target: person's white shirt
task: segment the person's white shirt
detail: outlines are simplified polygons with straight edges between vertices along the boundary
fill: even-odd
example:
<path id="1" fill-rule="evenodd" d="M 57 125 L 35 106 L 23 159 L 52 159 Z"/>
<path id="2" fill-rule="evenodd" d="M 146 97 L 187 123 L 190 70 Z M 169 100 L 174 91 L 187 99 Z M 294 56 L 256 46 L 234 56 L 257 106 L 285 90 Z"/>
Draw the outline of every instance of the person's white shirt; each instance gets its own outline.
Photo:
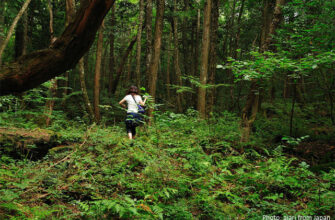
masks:
<path id="1" fill-rule="evenodd" d="M 138 109 L 137 105 L 141 103 L 142 103 L 142 99 L 140 95 L 133 95 L 133 98 L 131 94 L 127 95 L 120 101 L 122 102 L 126 101 L 127 103 L 127 113 L 138 113 Z M 136 103 L 135 101 L 136 99 Z"/>

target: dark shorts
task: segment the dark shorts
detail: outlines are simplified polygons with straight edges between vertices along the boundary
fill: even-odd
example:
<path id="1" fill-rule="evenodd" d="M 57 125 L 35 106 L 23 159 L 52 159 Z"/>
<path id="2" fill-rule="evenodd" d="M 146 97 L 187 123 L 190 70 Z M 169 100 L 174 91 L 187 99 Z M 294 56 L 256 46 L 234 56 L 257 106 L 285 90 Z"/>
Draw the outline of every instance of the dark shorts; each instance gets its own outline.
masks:
<path id="1" fill-rule="evenodd" d="M 136 134 L 136 127 L 143 123 L 143 118 L 141 114 L 135 113 L 127 113 L 126 119 L 125 121 L 127 133 L 132 133 L 133 136 L 137 135 Z"/>

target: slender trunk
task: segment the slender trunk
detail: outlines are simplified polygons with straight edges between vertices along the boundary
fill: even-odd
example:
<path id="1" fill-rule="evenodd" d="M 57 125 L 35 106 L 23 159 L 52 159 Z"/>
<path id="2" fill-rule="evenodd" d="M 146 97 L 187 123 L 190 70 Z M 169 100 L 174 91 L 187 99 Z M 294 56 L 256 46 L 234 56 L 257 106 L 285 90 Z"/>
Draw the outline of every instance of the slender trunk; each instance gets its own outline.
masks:
<path id="1" fill-rule="evenodd" d="M 289 97 L 289 78 L 287 75 L 285 78 L 283 92 L 283 98 L 286 99 Z"/>
<path id="2" fill-rule="evenodd" d="M 152 56 L 153 49 L 152 40 L 152 0 L 147 0 L 146 8 L 146 12 L 145 16 L 146 16 L 145 20 L 146 22 L 145 26 L 146 32 L 146 71 L 146 79 L 147 81 L 150 77 L 151 71 L 150 73 L 150 68 Z M 147 88 L 149 85 L 150 84 L 146 84 Z"/>
<path id="3" fill-rule="evenodd" d="M 101 69 L 101 64 L 103 49 L 103 23 L 98 34 L 97 46 L 96 59 L 95 68 L 94 87 L 94 103 L 93 101 L 94 109 L 94 113 L 96 121 L 98 124 L 100 121 L 100 110 L 99 106 L 100 100 L 100 89 Z"/>
<path id="4" fill-rule="evenodd" d="M 190 75 L 191 69 L 191 63 L 189 58 L 190 56 L 189 50 L 188 35 L 189 31 L 188 30 L 189 19 L 186 17 L 188 16 L 184 16 L 181 27 L 182 41 L 183 52 L 182 50 L 183 58 L 184 75 Z M 184 11 L 185 13 L 189 13 L 189 0 L 184 0 Z"/>
<path id="5" fill-rule="evenodd" d="M 264 44 L 263 47 L 263 51 L 265 51 L 269 49 L 269 48 L 273 50 L 273 48 L 270 48 L 273 41 L 273 36 L 275 33 L 275 32 L 282 20 L 282 7 L 285 3 L 285 0 L 276 0 L 276 5 L 274 9 L 272 22 L 271 23 L 269 29 L 269 34 L 268 34 Z"/>
<path id="6" fill-rule="evenodd" d="M 237 30 L 236 31 L 234 44 L 232 57 L 235 59 L 237 59 L 237 50 L 239 47 L 240 34 L 241 28 L 241 20 L 244 10 L 245 0 L 242 0 L 240 9 L 238 17 L 236 26 Z"/>
<path id="7" fill-rule="evenodd" d="M 170 84 L 170 68 L 171 52 L 172 49 L 171 48 L 172 36 L 173 36 L 172 29 L 169 34 L 168 49 L 167 57 L 167 61 L 166 78 L 166 84 L 167 94 L 167 98 L 169 102 L 171 101 Z"/>
<path id="8" fill-rule="evenodd" d="M 206 116 L 206 89 L 205 87 L 207 83 L 208 71 L 209 45 L 210 47 L 210 23 L 212 4 L 212 0 L 207 0 L 205 5 L 204 12 L 203 36 L 202 39 L 202 55 L 201 59 L 200 76 L 200 80 L 201 86 L 199 87 L 198 98 L 198 110 L 201 118 L 205 118 Z"/>
<path id="9" fill-rule="evenodd" d="M 131 41 L 128 46 L 128 47 L 125 52 L 123 56 L 122 57 L 121 62 L 116 72 L 115 80 L 113 80 L 112 85 L 112 94 L 115 94 L 118 84 L 120 80 L 120 78 L 123 72 L 124 67 L 131 52 L 133 48 L 135 43 L 136 43 L 136 35 Z"/>
<path id="10" fill-rule="evenodd" d="M 49 88 L 49 92 L 48 99 L 45 106 L 46 124 L 47 128 L 50 125 L 51 117 L 53 110 L 55 102 L 54 98 L 56 94 L 57 90 L 57 81 L 56 79 L 52 79 L 51 82 L 51 87 Z M 49 19 L 49 24 L 50 38 L 50 42 L 53 43 L 54 39 L 53 19 L 52 0 L 50 0 L 48 1 Z"/>
<path id="11" fill-rule="evenodd" d="M 65 26 L 68 26 L 73 18 L 75 14 L 75 4 L 74 0 L 66 0 L 66 17 Z M 63 88 L 64 86 L 63 97 L 66 97 L 69 91 L 69 72 L 65 72 L 64 79 L 65 77 Z M 63 104 L 65 104 L 65 99 L 64 98 Z"/>
<path id="12" fill-rule="evenodd" d="M 26 55 L 27 54 L 28 38 L 28 10 L 26 10 L 23 15 L 23 42 L 22 55 Z"/>
<path id="13" fill-rule="evenodd" d="M 173 27 L 174 41 L 174 65 L 176 77 L 177 84 L 178 86 L 182 86 L 181 73 L 179 62 L 179 52 L 178 33 L 178 27 L 177 8 L 177 1 L 175 0 L 174 1 L 173 15 L 174 14 L 173 20 L 173 24 L 172 29 Z M 182 97 L 181 93 L 177 93 L 177 108 L 179 112 L 182 112 Z"/>
<path id="14" fill-rule="evenodd" d="M 289 134 L 292 138 L 293 130 L 293 120 L 295 107 L 296 97 L 297 88 L 296 88 L 297 86 L 295 82 L 293 85 L 293 93 L 292 104 L 291 108 L 290 121 L 290 129 Z"/>
<path id="15" fill-rule="evenodd" d="M 6 38 L 0 46 L 0 68 L 2 64 L 2 59 L 3 53 L 11 37 L 14 32 L 14 30 L 19 20 L 28 7 L 28 6 L 31 1 L 32 0 L 26 0 L 19 12 L 15 18 L 11 26 L 10 27 Z"/>
<path id="16" fill-rule="evenodd" d="M 334 112 L 334 98 L 332 92 L 330 92 L 332 91 L 328 92 L 329 99 L 330 109 L 330 118 L 333 125 L 335 125 Z"/>
<path id="17" fill-rule="evenodd" d="M 232 11 L 231 11 L 232 13 L 230 17 L 231 21 L 230 19 L 229 29 L 228 27 L 229 31 L 228 36 L 229 36 L 228 38 L 229 44 L 228 42 L 229 51 L 228 53 L 230 57 L 232 56 L 233 52 L 233 43 L 235 36 L 234 37 L 235 29 L 235 22 L 236 6 L 237 0 L 234 0 L 233 2 Z"/>
<path id="18" fill-rule="evenodd" d="M 144 4 L 143 0 L 140 0 L 139 3 L 139 19 L 137 37 L 137 46 L 136 63 L 136 84 L 137 84 L 139 88 L 141 84 L 141 76 L 140 72 L 141 68 L 141 47 L 142 31 L 144 12 Z"/>
<path id="19" fill-rule="evenodd" d="M 193 59 L 194 65 L 192 75 L 194 77 L 198 76 L 199 72 L 199 55 L 200 35 L 201 17 L 201 12 L 199 8 L 197 11 L 197 15 L 195 23 L 195 38 L 193 41 L 193 46 L 194 55 L 192 61 Z M 190 96 L 192 97 L 191 101 L 192 105 L 196 110 L 197 106 L 197 97 L 194 93 Z M 196 88 L 194 84 L 192 84 L 192 90 L 194 90 Z"/>
<path id="20" fill-rule="evenodd" d="M 15 31 L 15 61 L 19 57 L 26 54 L 27 42 L 28 36 L 27 30 L 28 32 L 28 15 L 27 11 L 29 10 L 27 10 L 23 13 L 22 17 L 23 18 L 19 21 Z"/>
<path id="21" fill-rule="evenodd" d="M 75 0 L 66 0 L 66 21 L 65 26 L 68 26 L 72 20 L 73 18 L 74 20 L 75 12 Z"/>
<path id="22" fill-rule="evenodd" d="M 115 3 L 112 8 L 111 23 L 110 43 L 110 58 L 109 67 L 110 71 L 109 76 L 109 83 L 108 92 L 111 96 L 112 94 L 113 89 L 112 85 L 114 80 L 113 76 L 115 72 L 116 66 L 114 51 L 115 34 L 114 33 L 116 23 L 115 14 L 115 8 L 116 10 Z"/>
<path id="23" fill-rule="evenodd" d="M 91 124 L 94 120 L 95 122 L 94 112 L 90 101 L 88 96 L 87 91 L 85 80 L 85 73 L 84 62 L 84 58 L 81 58 L 79 61 L 78 67 L 79 69 L 79 77 L 82 94 L 83 99 L 84 101 L 85 107 L 89 117 Z"/>
<path id="24" fill-rule="evenodd" d="M 155 35 L 154 40 L 153 55 L 152 59 L 150 63 L 149 74 L 150 72 L 149 85 L 149 91 L 150 95 L 154 98 L 152 99 L 155 100 L 156 94 L 156 86 L 157 80 L 158 66 L 160 58 L 161 47 L 162 43 L 163 22 L 165 3 L 165 1 L 163 0 L 157 0 L 157 10 L 155 28 Z M 149 109 L 149 116 L 152 117 L 153 109 Z"/>
<path id="25" fill-rule="evenodd" d="M 209 62 L 209 84 L 213 86 L 208 92 L 208 104 L 207 113 L 211 112 L 213 111 L 213 107 L 215 103 L 216 90 L 214 85 L 215 85 L 216 64 L 217 60 L 217 54 L 216 50 L 217 44 L 218 23 L 219 13 L 219 0 L 213 0 L 212 10 L 211 23 L 211 27 L 210 34 L 211 32 L 210 46 L 210 50 L 209 55 L 210 53 Z"/>

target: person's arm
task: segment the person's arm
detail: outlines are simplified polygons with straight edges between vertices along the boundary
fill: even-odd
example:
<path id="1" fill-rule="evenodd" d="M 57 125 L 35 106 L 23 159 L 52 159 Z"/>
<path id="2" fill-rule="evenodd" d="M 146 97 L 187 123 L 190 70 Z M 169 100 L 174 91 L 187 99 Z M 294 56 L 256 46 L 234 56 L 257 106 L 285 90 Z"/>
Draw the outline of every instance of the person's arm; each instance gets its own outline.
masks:
<path id="1" fill-rule="evenodd" d="M 126 101 L 124 97 L 119 103 L 123 108 L 127 108 L 127 106 L 123 103 Z"/>
<path id="2" fill-rule="evenodd" d="M 146 96 L 143 102 L 141 97 L 141 100 L 139 102 L 140 105 L 144 106 L 147 99 L 147 98 Z"/>

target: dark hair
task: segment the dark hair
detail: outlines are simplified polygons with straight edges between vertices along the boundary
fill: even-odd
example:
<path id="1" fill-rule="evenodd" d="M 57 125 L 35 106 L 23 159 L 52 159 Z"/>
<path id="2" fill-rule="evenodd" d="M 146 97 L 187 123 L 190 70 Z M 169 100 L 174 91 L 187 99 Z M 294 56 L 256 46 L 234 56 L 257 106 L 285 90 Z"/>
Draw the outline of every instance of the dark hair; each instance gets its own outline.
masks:
<path id="1" fill-rule="evenodd" d="M 134 94 L 139 94 L 139 90 L 137 86 L 132 85 L 132 87 L 131 85 L 127 92 L 127 94 L 136 93 Z"/>

